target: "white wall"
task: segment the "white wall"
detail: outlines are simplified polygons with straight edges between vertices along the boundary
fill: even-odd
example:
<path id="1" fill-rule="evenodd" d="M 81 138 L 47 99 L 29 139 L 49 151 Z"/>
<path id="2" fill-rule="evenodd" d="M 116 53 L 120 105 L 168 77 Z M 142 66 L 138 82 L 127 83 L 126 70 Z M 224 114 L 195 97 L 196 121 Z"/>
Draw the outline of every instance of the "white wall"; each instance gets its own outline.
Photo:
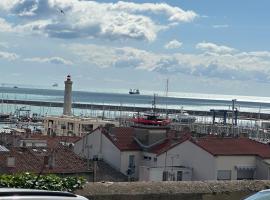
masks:
<path id="1" fill-rule="evenodd" d="M 264 180 L 268 180 L 270 179 L 269 175 L 270 177 L 270 167 L 269 162 L 266 161 L 268 160 L 264 160 L 260 158 L 257 158 L 256 161 L 256 166 L 255 179 Z"/>
<path id="2" fill-rule="evenodd" d="M 237 178 L 237 171 L 235 167 L 238 166 L 245 166 L 256 167 L 256 157 L 254 156 L 216 156 L 216 177 L 217 175 L 217 171 L 220 170 L 231 170 L 231 178 L 232 180 L 236 180 Z"/>
<path id="3" fill-rule="evenodd" d="M 165 166 L 165 160 L 166 162 L 166 166 L 171 166 L 172 164 L 175 166 L 183 166 L 188 167 L 193 169 L 192 174 L 192 180 L 216 180 L 216 165 L 214 156 L 204 150 L 196 145 L 189 141 L 185 141 L 171 149 L 166 153 L 164 153 L 158 156 L 157 166 Z M 172 158 L 173 155 L 173 160 Z"/>
<path id="4" fill-rule="evenodd" d="M 140 165 L 142 166 L 155 167 L 157 166 L 157 162 L 153 160 L 156 158 L 156 154 L 146 152 L 142 152 Z M 145 155 L 146 157 L 150 157 L 151 159 L 152 160 L 144 159 Z"/>
<path id="5" fill-rule="evenodd" d="M 163 181 L 163 172 L 165 171 L 165 167 L 151 167 L 141 166 L 140 169 L 140 173 L 139 180 L 142 181 Z M 182 180 L 185 181 L 190 181 L 192 177 L 192 170 L 190 169 L 181 168 L 177 167 L 172 167 L 174 168 L 167 168 L 167 170 L 169 173 L 173 173 L 175 176 L 175 181 L 177 181 L 177 173 L 178 171 L 182 171 Z"/>
<path id="6" fill-rule="evenodd" d="M 103 158 L 103 160 L 109 164 L 114 168 L 120 171 L 121 166 L 121 162 L 120 151 L 105 135 L 101 133 L 100 129 L 96 129 L 96 130 L 82 138 L 74 144 L 74 152 L 81 157 L 86 158 L 88 158 L 88 154 L 90 159 L 92 159 L 96 154 L 99 158 Z"/>
<path id="7" fill-rule="evenodd" d="M 81 157 L 86 158 L 93 159 L 93 156 L 101 154 L 101 137 L 102 135 L 100 129 L 96 129 L 96 130 L 89 134 L 88 134 L 74 144 L 74 152 Z"/>
<path id="8" fill-rule="evenodd" d="M 102 149 L 103 160 L 109 164 L 110 165 L 117 170 L 122 172 L 121 169 L 121 153 L 119 149 L 105 136 L 102 133 L 102 139 L 101 143 Z"/>
<path id="9" fill-rule="evenodd" d="M 139 166 L 139 177 L 138 181 L 149 181 L 149 167 L 145 166 Z"/>

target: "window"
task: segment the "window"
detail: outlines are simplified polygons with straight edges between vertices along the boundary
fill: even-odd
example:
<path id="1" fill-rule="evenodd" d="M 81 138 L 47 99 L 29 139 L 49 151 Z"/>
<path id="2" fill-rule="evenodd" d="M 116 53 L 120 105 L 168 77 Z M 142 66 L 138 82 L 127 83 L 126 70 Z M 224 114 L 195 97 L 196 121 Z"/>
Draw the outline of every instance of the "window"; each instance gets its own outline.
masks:
<path id="1" fill-rule="evenodd" d="M 152 158 L 149 156 L 144 156 L 143 160 L 144 159 L 145 160 L 149 160 L 149 162 Z"/>
<path id="2" fill-rule="evenodd" d="M 135 167 L 135 155 L 129 155 L 129 168 L 131 168 Z"/>
<path id="3" fill-rule="evenodd" d="M 231 170 L 218 170 L 217 173 L 217 180 L 231 180 Z"/>
<path id="4" fill-rule="evenodd" d="M 94 130 L 93 129 L 93 124 L 82 124 L 81 129 L 84 133 L 84 131 L 87 132 Z"/>
<path id="5" fill-rule="evenodd" d="M 168 179 L 168 172 L 167 171 L 163 171 L 163 177 L 162 181 L 167 181 Z"/>
<path id="6" fill-rule="evenodd" d="M 182 181 L 182 177 L 183 173 L 182 171 L 177 171 L 177 181 Z"/>

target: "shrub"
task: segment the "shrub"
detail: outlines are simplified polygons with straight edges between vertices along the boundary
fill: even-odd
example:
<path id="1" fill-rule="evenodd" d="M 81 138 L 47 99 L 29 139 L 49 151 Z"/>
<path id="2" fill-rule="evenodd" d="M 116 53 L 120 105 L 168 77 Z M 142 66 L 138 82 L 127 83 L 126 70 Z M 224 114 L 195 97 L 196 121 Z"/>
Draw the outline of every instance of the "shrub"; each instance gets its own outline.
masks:
<path id="1" fill-rule="evenodd" d="M 60 191 L 67 191 L 71 192 L 77 189 L 81 189 L 84 184 L 86 183 L 86 179 L 82 177 L 71 177 L 73 176 L 63 178 L 55 175 L 41 175 L 36 182 L 37 176 L 36 174 L 26 173 L 20 173 L 22 174 L 8 175 L 0 175 L 0 187 L 20 188 L 37 189 L 47 190 Z"/>

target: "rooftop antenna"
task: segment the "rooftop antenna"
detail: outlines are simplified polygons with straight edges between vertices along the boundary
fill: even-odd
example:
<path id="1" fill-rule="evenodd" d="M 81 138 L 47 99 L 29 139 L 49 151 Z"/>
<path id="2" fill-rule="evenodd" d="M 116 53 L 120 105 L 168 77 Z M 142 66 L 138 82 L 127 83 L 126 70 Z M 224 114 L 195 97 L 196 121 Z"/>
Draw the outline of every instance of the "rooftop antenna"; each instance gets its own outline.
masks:
<path id="1" fill-rule="evenodd" d="M 56 149 L 52 149 L 52 150 L 48 155 L 43 157 L 43 162 L 42 167 L 39 172 L 35 180 L 32 184 L 31 189 L 34 189 L 36 185 L 36 184 L 40 178 L 44 170 L 49 163 L 49 161 L 50 157 L 54 154 L 55 150 Z M 45 158 L 46 156 L 47 158 L 47 159 Z"/>

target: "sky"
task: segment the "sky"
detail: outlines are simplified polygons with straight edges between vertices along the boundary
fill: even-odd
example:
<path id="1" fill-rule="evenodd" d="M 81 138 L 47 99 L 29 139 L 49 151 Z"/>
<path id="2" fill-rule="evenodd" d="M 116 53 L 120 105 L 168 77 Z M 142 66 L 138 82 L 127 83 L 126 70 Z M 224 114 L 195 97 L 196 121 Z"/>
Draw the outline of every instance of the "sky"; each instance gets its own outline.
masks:
<path id="1" fill-rule="evenodd" d="M 218 0 L 208 0 L 132 1 L 121 1 L 55 0 L 0 0 L 0 84 L 5 87 L 14 85 L 29 87 L 52 88 L 53 83 L 59 83 L 59 88 L 63 88 L 63 82 L 66 76 L 70 73 L 74 82 L 73 86 L 75 90 L 95 91 L 115 91 L 128 92 L 130 88 L 137 88 L 141 91 L 165 91 L 167 78 L 169 82 L 169 92 L 182 92 L 261 96 L 270 96 L 270 39 L 269 12 L 270 0 Z"/>

